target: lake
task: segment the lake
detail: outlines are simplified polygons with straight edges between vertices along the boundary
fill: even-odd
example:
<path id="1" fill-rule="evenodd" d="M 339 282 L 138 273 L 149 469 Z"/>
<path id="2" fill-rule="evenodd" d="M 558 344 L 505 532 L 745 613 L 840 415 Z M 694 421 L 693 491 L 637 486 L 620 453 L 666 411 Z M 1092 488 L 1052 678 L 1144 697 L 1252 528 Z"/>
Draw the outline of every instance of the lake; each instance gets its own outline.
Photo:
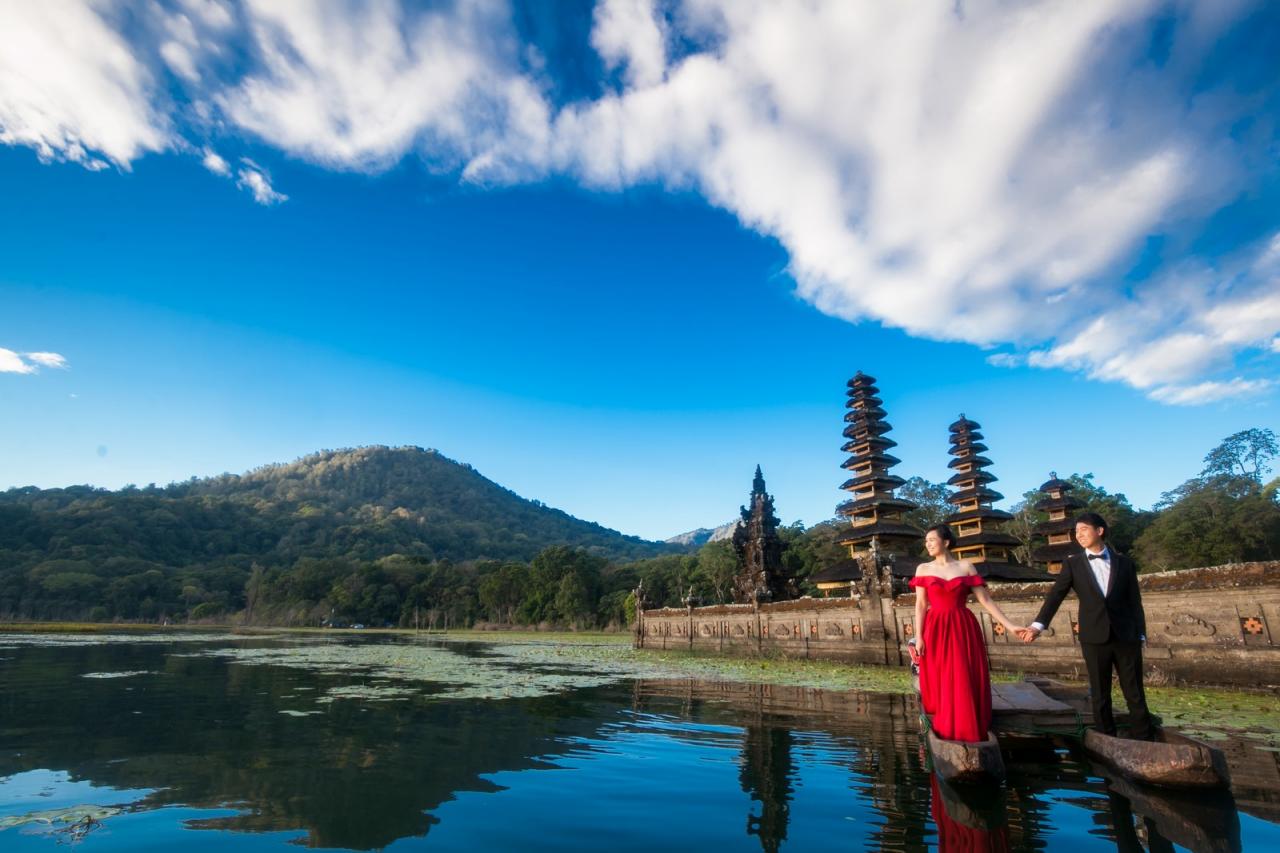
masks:
<path id="1" fill-rule="evenodd" d="M 1166 795 L 1108 780 L 1064 745 L 1035 740 L 1009 753 L 1008 790 L 975 795 L 939 787 L 925 764 L 913 697 L 679 678 L 625 649 L 581 654 L 549 644 L 497 644 L 351 636 L 244 637 L 225 635 L 0 635 L 0 849 L 10 853 L 76 844 L 86 850 L 288 850 L 305 847 L 368 850 L 800 850 L 805 849 L 1280 850 L 1280 768 L 1274 746 L 1242 738 L 1229 744 L 1235 790 L 1219 797 Z"/>

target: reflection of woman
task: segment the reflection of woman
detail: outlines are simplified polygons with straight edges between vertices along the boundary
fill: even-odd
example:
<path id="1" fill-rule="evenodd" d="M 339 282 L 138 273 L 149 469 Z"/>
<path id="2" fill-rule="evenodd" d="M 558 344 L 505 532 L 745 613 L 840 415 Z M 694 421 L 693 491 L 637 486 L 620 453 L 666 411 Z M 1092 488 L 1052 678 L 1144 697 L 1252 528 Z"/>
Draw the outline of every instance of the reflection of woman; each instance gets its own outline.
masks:
<path id="1" fill-rule="evenodd" d="M 950 551 L 956 539 L 949 527 L 944 524 L 931 527 L 925 537 L 925 549 L 934 560 L 920 565 L 910 585 L 916 589 L 915 624 L 918 628 L 912 654 L 920 669 L 921 701 L 937 736 L 948 740 L 985 741 L 991 722 L 991 701 L 988 660 L 981 629 L 976 618 L 965 605 L 970 592 L 998 623 L 1013 633 L 1022 628 L 1009 620 L 994 601 L 971 563 L 956 559 Z"/>
<path id="2" fill-rule="evenodd" d="M 967 808 L 961 800 L 956 799 L 948 803 L 948 793 L 955 794 L 939 783 L 935 774 L 932 778 L 932 815 L 937 829 L 939 853 L 1006 853 L 1009 849 L 1008 831 L 1001 815 L 988 816 Z"/>

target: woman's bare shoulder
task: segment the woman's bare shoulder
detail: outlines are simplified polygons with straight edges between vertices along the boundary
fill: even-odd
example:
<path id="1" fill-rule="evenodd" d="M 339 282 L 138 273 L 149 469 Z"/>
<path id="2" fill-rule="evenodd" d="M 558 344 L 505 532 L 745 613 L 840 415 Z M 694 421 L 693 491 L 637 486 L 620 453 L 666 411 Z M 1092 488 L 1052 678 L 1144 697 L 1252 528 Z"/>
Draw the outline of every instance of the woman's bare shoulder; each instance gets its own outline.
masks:
<path id="1" fill-rule="evenodd" d="M 968 560 L 960 560 L 959 562 L 963 575 L 971 576 L 979 574 L 975 566 Z"/>

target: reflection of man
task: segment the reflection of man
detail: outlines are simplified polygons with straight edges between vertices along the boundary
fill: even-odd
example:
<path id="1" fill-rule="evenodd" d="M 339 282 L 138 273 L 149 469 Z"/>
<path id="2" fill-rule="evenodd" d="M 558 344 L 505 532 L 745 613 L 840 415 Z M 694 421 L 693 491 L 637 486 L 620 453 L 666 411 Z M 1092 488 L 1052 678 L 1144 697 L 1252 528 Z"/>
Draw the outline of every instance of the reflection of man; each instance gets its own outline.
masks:
<path id="1" fill-rule="evenodd" d="M 1017 632 L 1024 642 L 1032 642 L 1052 619 L 1069 591 L 1075 590 L 1078 601 L 1078 637 L 1089 679 L 1095 727 L 1107 735 L 1116 735 L 1111 698 L 1112 671 L 1116 673 L 1130 713 L 1131 737 L 1142 740 L 1151 739 L 1152 724 L 1143 689 L 1142 643 L 1146 640 L 1145 622 L 1136 570 L 1131 559 L 1109 548 L 1105 543 L 1106 521 L 1095 513 L 1085 513 L 1076 518 L 1075 537 L 1084 550 L 1069 556 L 1032 626 Z"/>

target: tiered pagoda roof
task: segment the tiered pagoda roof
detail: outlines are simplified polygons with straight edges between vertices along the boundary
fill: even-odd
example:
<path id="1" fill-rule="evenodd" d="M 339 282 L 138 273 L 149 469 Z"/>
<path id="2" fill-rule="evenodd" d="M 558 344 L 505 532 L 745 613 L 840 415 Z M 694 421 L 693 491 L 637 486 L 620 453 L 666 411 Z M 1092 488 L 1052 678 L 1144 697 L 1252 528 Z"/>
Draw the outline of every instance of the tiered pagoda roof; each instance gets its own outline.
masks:
<path id="1" fill-rule="evenodd" d="M 1083 508 L 1084 504 L 1068 494 L 1074 488 L 1069 482 L 1059 479 L 1056 472 L 1052 472 L 1049 480 L 1040 486 L 1040 492 L 1046 496 L 1035 504 L 1035 508 L 1047 513 L 1048 519 L 1036 525 L 1034 533 L 1046 540 L 1046 544 L 1036 549 L 1032 554 L 1032 559 L 1037 562 L 1044 562 L 1049 573 L 1056 574 L 1060 572 L 1068 556 L 1079 548 L 1073 536 L 1074 523 L 1073 518 L 1074 511 Z"/>
<path id="2" fill-rule="evenodd" d="M 883 451 L 897 444 L 883 436 L 891 430 L 873 377 L 860 372 L 848 381 L 844 436 L 848 440 L 841 449 L 851 454 L 841 466 L 852 474 L 841 486 L 851 497 L 836 508 L 837 514 L 851 520 L 852 532 L 840 543 L 849 547 L 851 558 L 874 550 L 892 555 L 915 551 L 922 534 L 919 529 L 901 519 L 902 514 L 916 508 L 916 504 L 895 497 L 894 491 L 906 481 L 888 471 L 901 461 Z"/>
<path id="3" fill-rule="evenodd" d="M 986 469 L 993 463 L 981 454 L 987 451 L 978 423 L 961 414 L 958 420 L 949 426 L 952 461 L 948 465 L 955 472 L 947 483 L 955 489 L 948 499 L 955 511 L 946 519 L 956 536 L 953 552 L 957 558 L 970 560 L 982 576 L 995 580 L 1023 581 L 1045 579 L 1043 573 L 1017 563 L 1013 548 L 1021 544 L 1017 538 L 1004 531 L 1004 524 L 1013 517 L 1010 513 L 996 509 L 991 504 L 1004 498 L 1002 494 L 988 487 L 998 479 Z"/>

